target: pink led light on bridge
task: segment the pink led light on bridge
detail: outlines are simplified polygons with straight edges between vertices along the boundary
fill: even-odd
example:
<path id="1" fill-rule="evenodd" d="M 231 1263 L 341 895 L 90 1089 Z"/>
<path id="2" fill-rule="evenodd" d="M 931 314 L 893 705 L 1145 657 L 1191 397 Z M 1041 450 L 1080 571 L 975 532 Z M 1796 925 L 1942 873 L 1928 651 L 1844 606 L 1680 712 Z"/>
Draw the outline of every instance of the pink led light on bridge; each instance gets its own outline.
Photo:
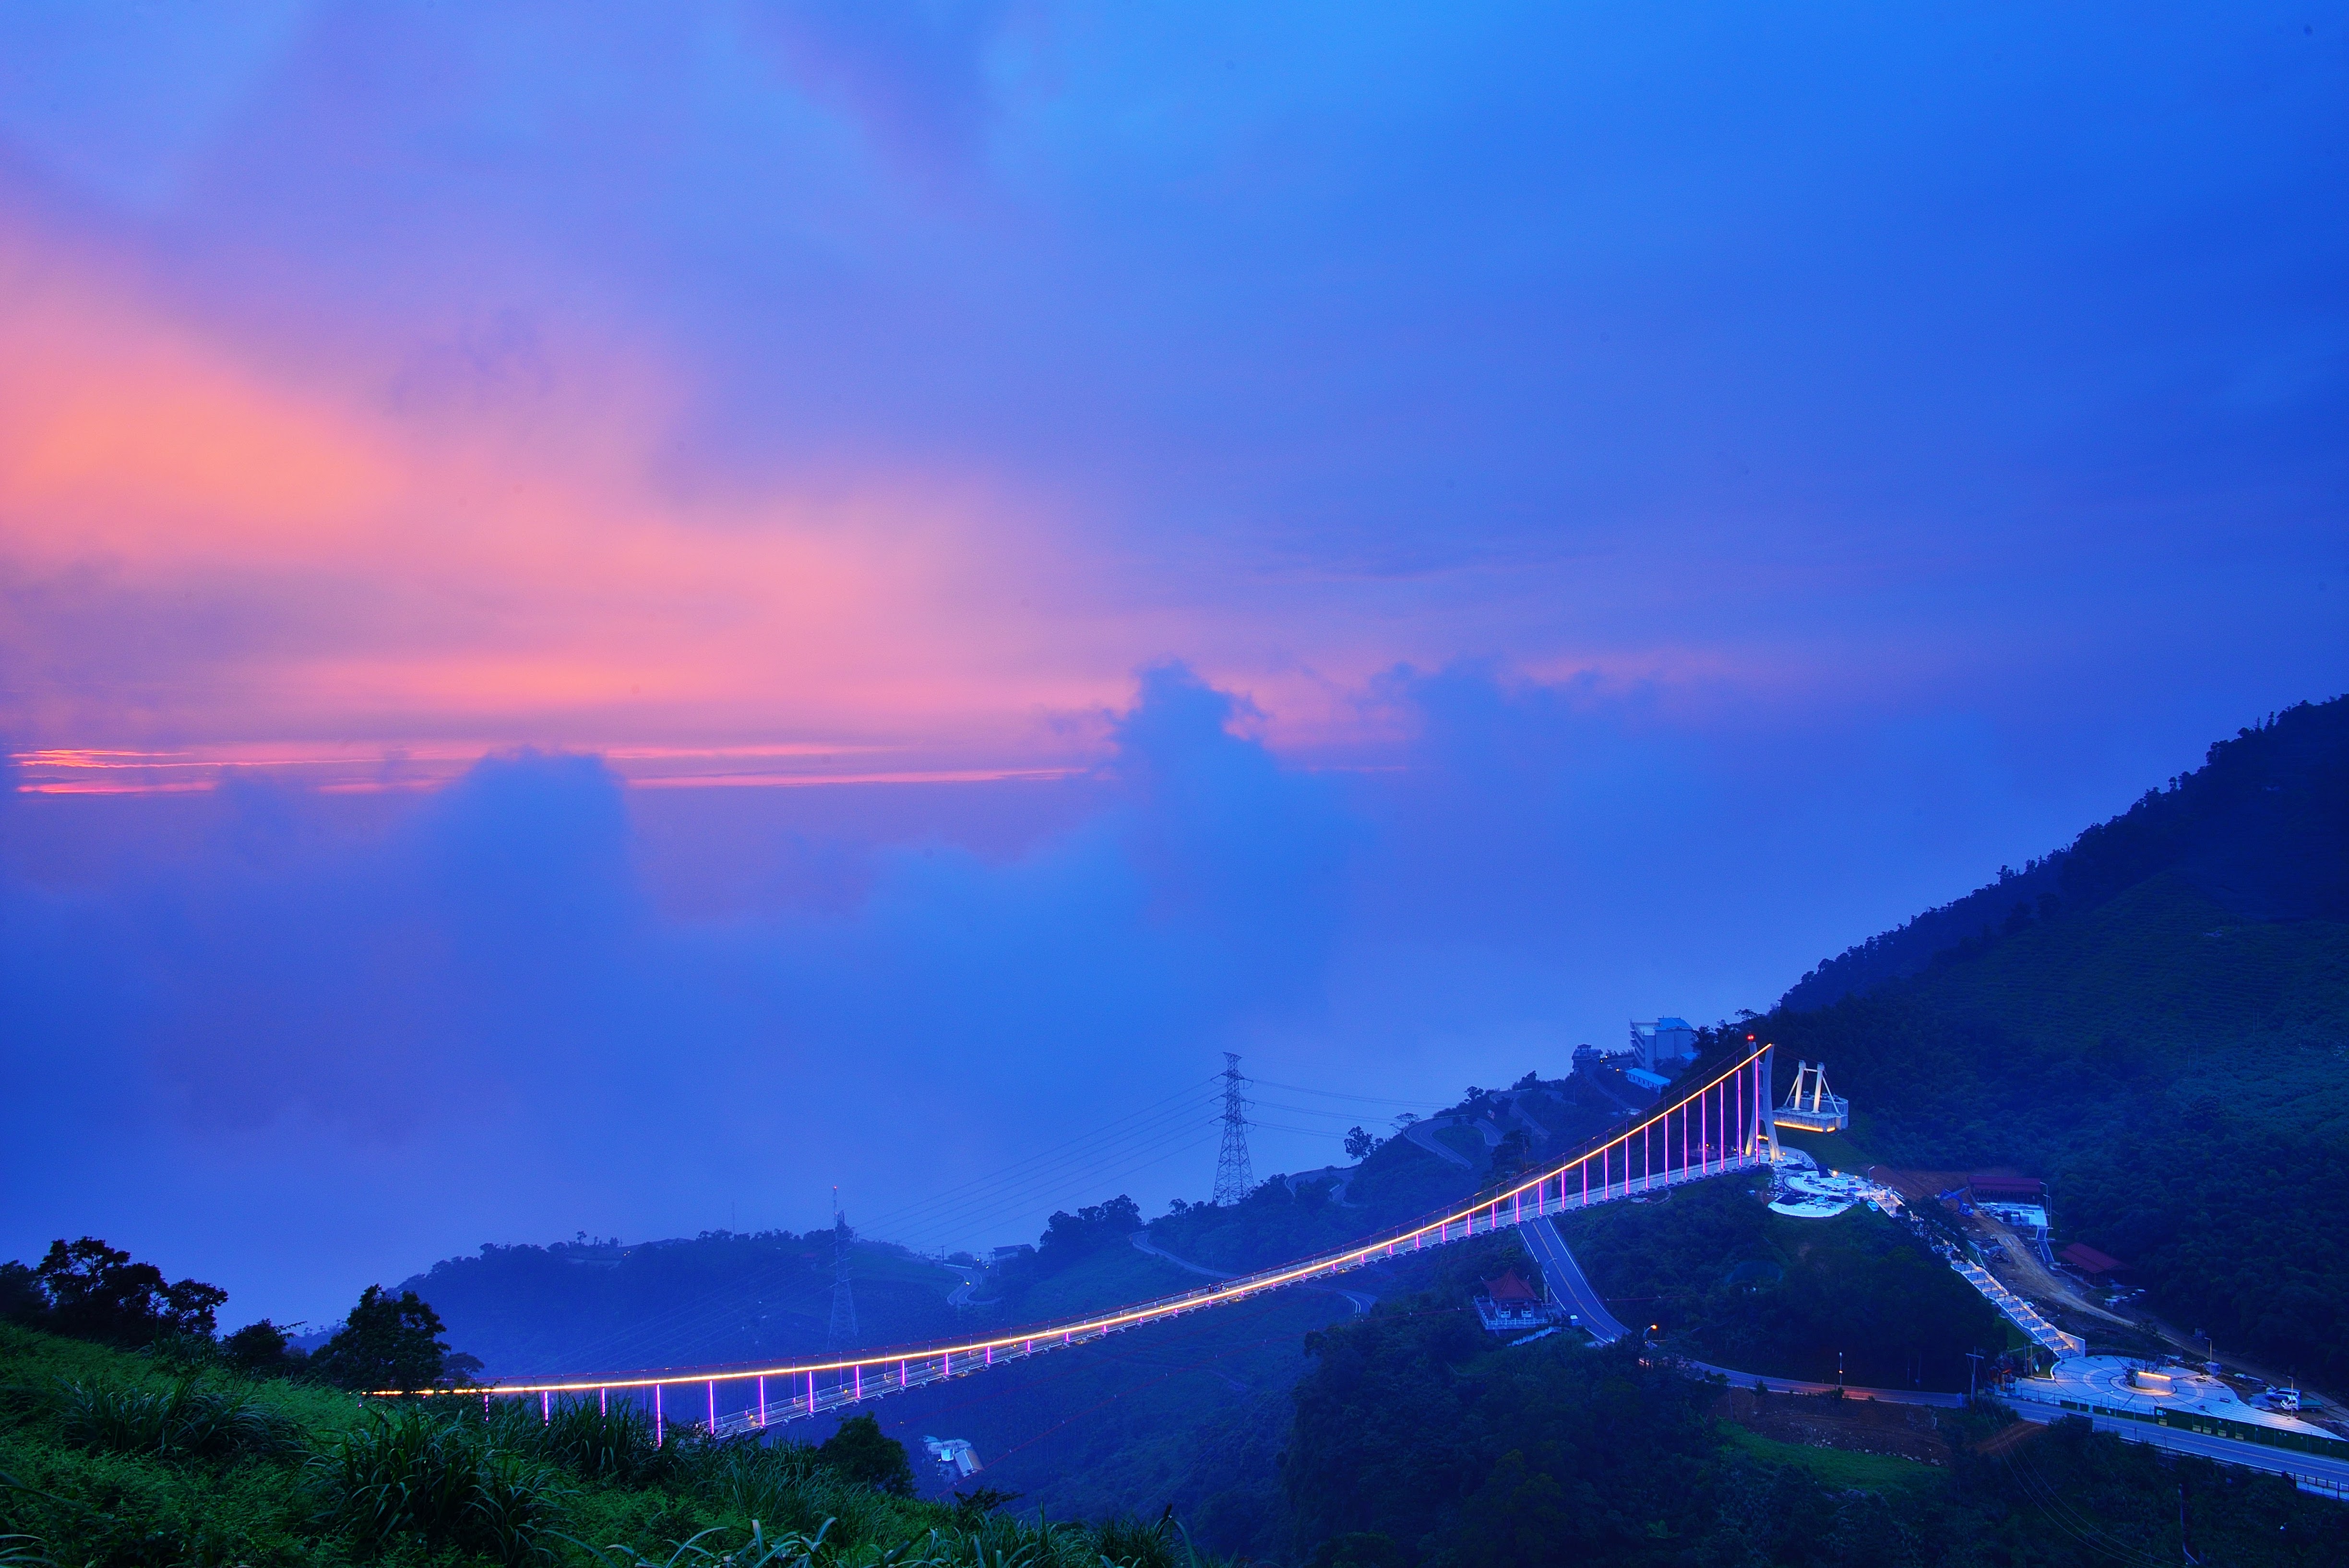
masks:
<path id="1" fill-rule="evenodd" d="M 1064 1324 L 1058 1329 L 1063 1346 L 1181 1313 L 1218 1305 L 1309 1279 L 1319 1278 L 1365 1263 L 1376 1255 L 1394 1256 L 1406 1238 L 1414 1252 L 1423 1250 L 1429 1233 L 1448 1243 L 1452 1220 L 1460 1220 L 1465 1238 L 1498 1229 L 1498 1198 L 1511 1197 L 1513 1222 L 1523 1222 L 1525 1191 L 1535 1193 L 1537 1216 L 1547 1211 L 1548 1181 L 1557 1180 L 1560 1210 L 1566 1203 L 1565 1176 L 1570 1168 L 1582 1171 L 1581 1206 L 1591 1203 L 1588 1161 L 1595 1153 L 1601 1162 L 1600 1202 L 1633 1191 L 1629 1164 L 1632 1133 L 1640 1137 L 1643 1185 L 1653 1185 L 1654 1134 L 1660 1125 L 1664 1134 L 1666 1181 L 1673 1180 L 1671 1140 L 1672 1112 L 1679 1112 L 1682 1133 L 1679 1177 L 1733 1167 L 1725 1135 L 1721 1161 L 1713 1160 L 1711 1094 L 1720 1094 L 1723 1134 L 1732 1112 L 1752 1119 L 1766 1099 L 1768 1046 L 1762 1046 L 1721 1076 L 1595 1150 L 1501 1193 L 1485 1202 L 1486 1232 L 1477 1232 L 1474 1206 L 1350 1252 L 1328 1253 L 1173 1297 L 1138 1303 L 1102 1316 Z M 791 1366 L 747 1367 L 707 1379 L 709 1383 L 757 1380 L 761 1426 L 768 1424 L 767 1377 L 806 1373 L 808 1407 L 812 1413 L 821 1405 L 815 1373 L 849 1371 L 846 1393 L 861 1401 L 863 1366 L 886 1367 L 882 1357 L 869 1357 Z M 665 1385 L 658 1377 L 520 1385 L 497 1391 L 508 1395 L 597 1390 L 600 1408 L 607 1414 L 609 1389 L 655 1390 L 657 1444 L 665 1440 Z M 994 1348 L 1018 1346 L 1023 1355 L 1033 1353 L 1040 1338 L 1034 1333 L 1019 1339 L 987 1339 L 932 1346 L 921 1358 L 936 1357 L 942 1376 L 951 1376 L 951 1356 L 978 1350 L 984 1366 L 991 1367 Z M 897 1357 L 897 1388 L 910 1387 L 910 1357 Z M 1619 1194 L 1611 1155 L 1616 1146 L 1624 1148 L 1626 1161 Z M 1753 1147 L 1754 1128 L 1742 1128 L 1741 1157 Z M 1741 1075 L 1752 1070 L 1755 1086 L 1748 1090 Z M 1689 1127 L 1691 1101 L 1695 1103 L 1697 1128 Z M 1056 1330 L 1040 1325 L 1046 1336 Z"/>

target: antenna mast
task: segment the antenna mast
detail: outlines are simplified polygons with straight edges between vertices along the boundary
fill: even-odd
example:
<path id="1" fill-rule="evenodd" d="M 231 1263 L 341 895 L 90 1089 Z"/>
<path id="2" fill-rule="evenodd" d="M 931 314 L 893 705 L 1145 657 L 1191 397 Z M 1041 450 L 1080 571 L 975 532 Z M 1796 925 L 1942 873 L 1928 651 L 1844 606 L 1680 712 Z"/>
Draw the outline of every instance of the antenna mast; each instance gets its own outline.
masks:
<path id="1" fill-rule="evenodd" d="M 1222 1140 L 1214 1192 L 1214 1202 L 1220 1207 L 1243 1202 L 1255 1189 L 1246 1134 L 1247 1122 L 1241 1088 L 1245 1080 L 1237 1071 L 1238 1055 L 1226 1052 L 1227 1067 L 1222 1076 L 1225 1081 Z"/>
<path id="2" fill-rule="evenodd" d="M 836 1184 L 833 1189 L 834 1209 L 833 1244 L 835 1274 L 827 1341 L 828 1348 L 839 1350 L 853 1348 L 859 1337 L 851 1280 L 851 1243 L 854 1236 L 841 1206 Z"/>

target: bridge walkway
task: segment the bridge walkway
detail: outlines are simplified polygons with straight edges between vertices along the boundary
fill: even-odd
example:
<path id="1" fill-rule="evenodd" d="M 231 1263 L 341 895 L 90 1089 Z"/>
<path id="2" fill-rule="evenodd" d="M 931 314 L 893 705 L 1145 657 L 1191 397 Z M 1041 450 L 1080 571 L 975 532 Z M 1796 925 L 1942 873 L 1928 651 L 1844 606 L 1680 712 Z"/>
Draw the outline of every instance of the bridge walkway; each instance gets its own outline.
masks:
<path id="1" fill-rule="evenodd" d="M 719 1434 L 759 1429 L 1098 1338 L 1135 1326 L 1299 1284 L 1337 1289 L 1334 1277 L 1413 1252 L 1491 1234 L 1559 1214 L 1772 1164 L 1778 1152 L 1769 1117 L 1771 1047 L 1764 1044 L 1671 1104 L 1571 1159 L 1447 1214 L 1280 1267 L 1206 1284 L 1175 1295 L 1124 1305 L 1095 1315 L 1041 1324 L 991 1336 L 766 1366 L 659 1368 L 636 1373 L 502 1384 L 487 1389 L 409 1391 L 440 1397 L 515 1398 L 534 1395 L 550 1416 L 554 1399 L 593 1397 L 606 1408 L 614 1394 L 648 1408 L 657 1433 L 678 1417 Z M 1364 1307 L 1363 1294 L 1341 1291 Z"/>

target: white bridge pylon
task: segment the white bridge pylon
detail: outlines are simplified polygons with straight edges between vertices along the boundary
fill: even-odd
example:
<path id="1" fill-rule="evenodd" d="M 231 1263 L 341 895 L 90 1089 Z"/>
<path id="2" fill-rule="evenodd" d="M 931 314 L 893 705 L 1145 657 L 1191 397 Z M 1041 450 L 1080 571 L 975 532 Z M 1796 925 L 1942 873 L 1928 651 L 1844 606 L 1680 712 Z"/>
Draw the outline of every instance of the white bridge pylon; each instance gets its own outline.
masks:
<path id="1" fill-rule="evenodd" d="M 698 1368 L 420 1391 L 438 1397 L 537 1398 L 548 1416 L 556 1401 L 595 1397 L 605 1408 L 616 1392 L 646 1408 L 660 1435 L 670 1419 L 683 1419 L 719 1435 L 756 1430 L 1092 1340 L 1122 1330 L 1341 1274 L 1408 1253 L 1489 1234 L 1531 1221 L 1775 1162 L 1780 1154 L 1772 1113 L 1772 1047 L 1765 1043 L 1681 1099 L 1573 1159 L 1473 1204 L 1375 1239 L 1189 1292 L 988 1337 L 776 1365 Z"/>

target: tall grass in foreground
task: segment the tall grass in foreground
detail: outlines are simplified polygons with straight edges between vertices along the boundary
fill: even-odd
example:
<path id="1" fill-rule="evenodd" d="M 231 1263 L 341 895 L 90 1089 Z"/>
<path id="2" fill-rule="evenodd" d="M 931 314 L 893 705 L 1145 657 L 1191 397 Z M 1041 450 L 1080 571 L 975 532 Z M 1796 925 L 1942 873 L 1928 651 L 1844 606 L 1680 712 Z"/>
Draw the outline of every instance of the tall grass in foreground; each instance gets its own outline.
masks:
<path id="1" fill-rule="evenodd" d="M 650 1558 L 622 1543 L 602 1548 L 573 1541 L 604 1568 L 811 1568 L 821 1563 L 844 1568 L 1205 1568 L 1168 1516 L 1152 1523 L 1123 1519 L 1097 1528 L 989 1517 L 966 1531 L 931 1530 L 926 1539 L 903 1541 L 886 1549 L 872 1542 L 851 1551 L 828 1542 L 829 1526 L 809 1535 L 792 1531 L 770 1536 L 762 1521 L 754 1521 L 750 1541 L 730 1552 L 704 1542 L 720 1532 L 712 1530 L 677 1544 L 666 1557 Z"/>
<path id="2" fill-rule="evenodd" d="M 0 1568 L 196 1568 L 243 1563 L 450 1568 L 588 1563 L 617 1568 L 1199 1568 L 1170 1522 L 1053 1522 L 991 1517 L 992 1492 L 953 1506 L 896 1494 L 807 1443 L 713 1437 L 673 1426 L 657 1448 L 649 1421 L 630 1406 L 606 1412 L 590 1401 L 362 1400 L 335 1390 L 275 1379 L 256 1381 L 0 1326 Z"/>
<path id="3" fill-rule="evenodd" d="M 449 1420 L 414 1407 L 377 1409 L 311 1461 L 310 1468 L 326 1504 L 321 1522 L 381 1551 L 404 1533 L 419 1534 L 429 1546 L 477 1553 L 511 1565 L 554 1557 L 546 1538 L 566 1491 L 555 1470 L 534 1456 L 495 1445 L 484 1424 Z"/>
<path id="4" fill-rule="evenodd" d="M 165 1390 L 106 1381 L 68 1381 L 59 1388 L 60 1426 L 67 1439 L 86 1447 L 165 1457 L 225 1458 L 235 1455 L 281 1456 L 296 1450 L 301 1433 L 292 1421 L 267 1405 L 229 1390 L 200 1388 L 193 1377 L 181 1377 Z"/>
<path id="5" fill-rule="evenodd" d="M 647 1485 L 675 1474 L 678 1455 L 689 1446 L 689 1439 L 672 1448 L 657 1443 L 651 1418 L 629 1406 L 608 1411 L 583 1399 L 557 1402 L 544 1417 L 535 1405 L 510 1400 L 494 1402 L 484 1415 L 469 1405 L 458 1407 L 457 1420 L 481 1423 L 490 1442 L 502 1449 L 535 1454 L 585 1480 L 626 1486 Z"/>

